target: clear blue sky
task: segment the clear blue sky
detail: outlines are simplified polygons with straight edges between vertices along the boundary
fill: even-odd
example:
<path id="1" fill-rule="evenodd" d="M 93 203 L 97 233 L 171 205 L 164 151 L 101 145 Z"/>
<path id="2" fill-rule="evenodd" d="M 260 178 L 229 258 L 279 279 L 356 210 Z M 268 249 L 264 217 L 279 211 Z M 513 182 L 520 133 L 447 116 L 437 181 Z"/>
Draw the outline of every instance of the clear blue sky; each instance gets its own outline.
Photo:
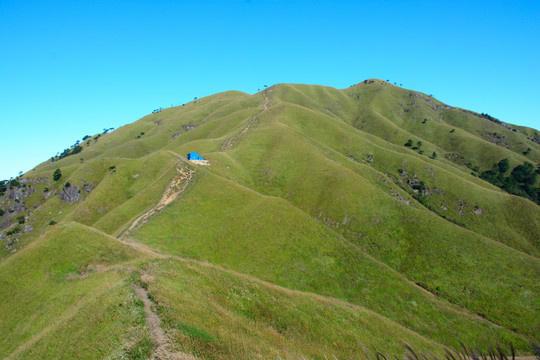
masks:
<path id="1" fill-rule="evenodd" d="M 178 104 L 226 90 L 237 90 L 253 93 L 264 86 L 282 82 L 317 84 L 344 88 L 368 78 L 388 79 L 409 88 L 431 94 L 447 104 L 489 114 L 507 122 L 540 129 L 540 1 L 265 1 L 252 0 L 244 1 L 52 1 L 0 0 L 0 179 L 16 176 L 20 170 L 26 172 L 83 137 L 132 122 L 158 108 Z"/>

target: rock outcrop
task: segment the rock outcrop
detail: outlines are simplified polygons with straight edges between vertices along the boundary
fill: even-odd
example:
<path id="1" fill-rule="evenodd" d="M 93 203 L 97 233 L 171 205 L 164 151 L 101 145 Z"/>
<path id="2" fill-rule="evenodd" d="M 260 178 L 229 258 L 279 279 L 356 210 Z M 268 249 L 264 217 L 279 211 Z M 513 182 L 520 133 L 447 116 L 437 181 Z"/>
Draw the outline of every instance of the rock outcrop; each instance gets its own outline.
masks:
<path id="1" fill-rule="evenodd" d="M 81 199 L 80 189 L 78 186 L 72 185 L 68 186 L 64 185 L 62 188 L 62 190 L 58 190 L 56 194 L 58 195 L 60 199 L 68 203 L 68 204 L 72 204 L 76 202 Z"/>

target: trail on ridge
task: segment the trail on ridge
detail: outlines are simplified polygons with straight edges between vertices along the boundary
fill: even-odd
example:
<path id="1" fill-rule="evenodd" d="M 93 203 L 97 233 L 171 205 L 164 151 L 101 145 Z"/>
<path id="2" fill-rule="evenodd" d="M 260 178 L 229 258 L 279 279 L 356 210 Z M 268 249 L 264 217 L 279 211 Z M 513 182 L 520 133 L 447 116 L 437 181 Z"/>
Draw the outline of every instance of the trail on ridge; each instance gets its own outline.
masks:
<path id="1" fill-rule="evenodd" d="M 157 204 L 136 218 L 126 230 L 119 235 L 117 239 L 126 244 L 146 253 L 150 253 L 161 259 L 164 256 L 156 253 L 152 250 L 140 244 L 135 243 L 127 239 L 130 234 L 142 226 L 153 216 L 161 211 L 167 206 L 177 199 L 179 195 L 185 191 L 192 178 L 194 170 L 188 169 L 178 166 L 176 169 L 176 175 L 167 186 L 161 198 Z M 155 360 L 192 360 L 196 358 L 184 353 L 176 352 L 171 351 L 171 343 L 164 330 L 161 326 L 161 320 L 152 309 L 152 304 L 145 289 L 136 284 L 131 283 L 137 297 L 143 302 L 146 319 L 152 341 L 154 345 L 152 359 Z"/>
<path id="2" fill-rule="evenodd" d="M 265 101 L 263 105 L 263 110 L 257 114 L 251 117 L 248 123 L 244 129 L 238 134 L 225 141 L 222 145 L 220 149 L 221 152 L 225 152 L 231 150 L 237 142 L 241 136 L 245 134 L 253 127 L 258 123 L 258 119 L 259 115 L 267 111 L 269 107 L 269 105 L 271 98 L 268 96 L 266 91 L 263 93 Z M 270 93 L 273 91 L 269 88 L 268 92 Z"/>
<path id="3" fill-rule="evenodd" d="M 118 239 L 124 242 L 128 235 L 142 226 L 154 215 L 162 210 L 176 199 L 186 189 L 192 178 L 193 171 L 189 169 L 184 169 L 180 167 L 177 167 L 177 174 L 168 185 L 158 203 L 150 209 L 135 219 L 125 231 L 121 233 Z"/>
<path id="4" fill-rule="evenodd" d="M 169 344 L 170 342 L 161 325 L 161 319 L 152 311 L 152 304 L 145 289 L 136 284 L 131 284 L 137 297 L 143 302 L 145 311 L 147 324 L 149 329 L 154 348 L 152 359 L 157 360 L 191 360 L 196 358 L 187 354 L 178 352 L 174 352 L 169 349 Z"/>

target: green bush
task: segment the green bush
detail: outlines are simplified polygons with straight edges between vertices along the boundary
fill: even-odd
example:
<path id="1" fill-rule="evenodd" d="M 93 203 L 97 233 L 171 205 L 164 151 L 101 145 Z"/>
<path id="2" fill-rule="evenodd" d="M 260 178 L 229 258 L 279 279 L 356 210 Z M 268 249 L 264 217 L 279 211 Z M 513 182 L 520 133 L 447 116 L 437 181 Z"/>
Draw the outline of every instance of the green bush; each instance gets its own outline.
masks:
<path id="1" fill-rule="evenodd" d="M 19 226 L 15 226 L 14 228 L 6 232 L 6 235 L 9 236 L 14 235 L 18 233 L 20 233 L 21 230 Z"/>
<path id="2" fill-rule="evenodd" d="M 511 194 L 527 198 L 539 204 L 540 204 L 540 188 L 534 186 L 538 173 L 533 164 L 526 162 L 517 166 L 511 171 L 510 176 L 505 177 L 504 174 L 510 169 L 508 159 L 503 159 L 498 163 L 494 164 L 491 170 L 484 171 L 480 174 L 480 178 L 487 181 Z"/>
<path id="3" fill-rule="evenodd" d="M 503 174 L 510 168 L 509 161 L 507 158 L 502 160 L 496 165 L 498 165 L 499 171 L 502 175 Z"/>
<path id="4" fill-rule="evenodd" d="M 6 185 L 8 181 L 7 180 L 3 180 L 1 181 L 0 182 L 0 196 L 3 196 L 7 188 L 7 186 Z"/>
<path id="5" fill-rule="evenodd" d="M 61 178 L 62 174 L 60 169 L 56 169 L 53 174 L 53 179 L 54 181 L 58 181 Z"/>

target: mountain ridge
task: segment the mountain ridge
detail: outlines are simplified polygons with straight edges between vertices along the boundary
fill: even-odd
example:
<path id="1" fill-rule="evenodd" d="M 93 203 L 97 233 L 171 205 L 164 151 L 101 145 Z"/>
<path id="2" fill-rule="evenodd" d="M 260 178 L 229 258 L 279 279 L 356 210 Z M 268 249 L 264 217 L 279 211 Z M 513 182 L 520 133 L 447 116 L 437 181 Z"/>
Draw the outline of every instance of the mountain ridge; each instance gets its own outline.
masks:
<path id="1" fill-rule="evenodd" d="M 315 293 L 362 307 L 441 345 L 458 347 L 457 339 L 485 350 L 489 342 L 513 343 L 519 351 L 527 351 L 529 341 L 537 342 L 539 286 L 535 281 L 540 275 L 540 211 L 533 201 L 510 194 L 479 177 L 492 170 L 495 177 L 510 183 L 523 162 L 539 170 L 540 147 L 535 141 L 538 131 L 500 122 L 490 116 L 452 107 L 424 94 L 394 86 L 381 80 L 370 79 L 345 89 L 299 84 L 276 84 L 254 95 L 229 91 L 157 111 L 112 132 L 92 136 L 80 143 L 81 151 L 57 160 L 45 162 L 7 186 L 0 207 L 4 211 L 0 267 L 13 256 L 27 253 L 35 239 L 68 225 L 78 230 L 58 236 L 58 242 L 80 235 L 82 239 L 92 229 L 166 256 L 189 258 L 218 266 L 216 276 L 222 271 L 232 271 L 295 291 Z M 252 285 L 243 282 L 234 294 L 217 283 L 211 284 L 187 274 L 192 271 L 148 252 L 129 266 L 120 264 L 123 280 L 144 284 L 168 335 L 175 339 L 169 346 L 185 354 L 214 354 L 219 358 L 231 357 L 230 346 L 240 346 L 250 358 L 262 351 L 257 339 L 247 335 L 242 346 L 228 334 L 236 325 L 221 329 L 212 328 L 212 311 L 197 320 L 173 304 L 181 289 L 166 279 L 189 278 L 217 296 L 214 302 L 201 302 L 199 306 L 234 311 L 236 324 L 274 327 L 286 309 L 251 299 Z M 303 354 L 322 358 L 316 344 L 327 349 L 323 338 L 304 338 L 287 319 L 283 330 Z M 151 355 L 151 340 L 138 328 L 136 345 L 116 345 L 117 354 L 135 351 Z M 206 168 L 189 162 L 182 154 L 197 150 L 212 164 Z M 348 343 L 364 331 L 357 330 L 338 342 L 351 353 L 362 354 L 362 348 Z M 175 200 L 158 206 L 168 190 L 182 187 Z M 265 351 L 283 351 L 281 340 L 266 342 Z M 398 352 L 392 338 L 376 344 Z M 345 322 L 330 322 L 333 339 Z M 304 320 L 315 327 L 317 315 L 308 311 Z M 538 188 L 538 177 L 532 174 L 525 181 L 535 180 L 526 190 Z M 126 234 L 126 230 L 146 214 L 152 214 Z M 188 182 L 178 178 L 178 171 L 192 174 Z M 155 273 L 155 282 L 144 282 L 146 272 Z M 60 168 L 62 177 L 55 182 L 51 174 Z M 261 300 L 270 296 L 269 289 L 257 293 Z M 189 286 L 183 290 L 197 297 L 197 290 Z M 135 299 L 132 287 L 123 288 Z M 420 349 L 437 351 L 425 344 Z M 497 165 L 507 158 L 507 166 Z M 241 300 L 241 308 L 231 305 Z"/>

